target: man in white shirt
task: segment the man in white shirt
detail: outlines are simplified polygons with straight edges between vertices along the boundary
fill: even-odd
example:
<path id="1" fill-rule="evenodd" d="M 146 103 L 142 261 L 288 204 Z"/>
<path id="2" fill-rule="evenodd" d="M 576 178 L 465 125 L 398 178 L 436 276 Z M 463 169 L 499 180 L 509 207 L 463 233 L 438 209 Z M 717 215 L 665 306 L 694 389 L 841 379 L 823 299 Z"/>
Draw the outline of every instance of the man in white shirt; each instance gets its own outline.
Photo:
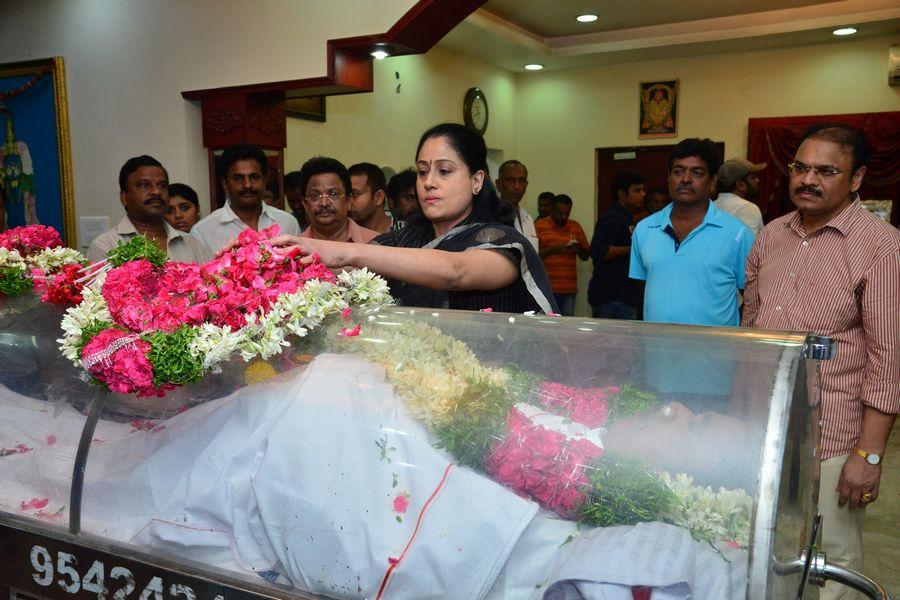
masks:
<path id="1" fill-rule="evenodd" d="M 527 168 L 520 162 L 516 160 L 508 160 L 499 166 L 496 184 L 498 193 L 503 200 L 511 205 L 515 212 L 514 228 L 523 235 L 534 245 L 535 249 L 539 249 L 539 244 L 533 218 L 520 205 L 528 185 L 528 177 Z"/>
<path id="2" fill-rule="evenodd" d="M 220 158 L 218 172 L 223 174 L 222 182 L 228 196 L 225 205 L 201 220 L 191 229 L 191 235 L 201 241 L 213 254 L 248 227 L 259 230 L 278 224 L 282 234 L 298 235 L 299 231 L 298 220 L 285 211 L 266 204 L 263 200 L 268 172 L 268 163 L 264 152 L 254 144 L 241 143 L 226 149 Z"/>
<path id="3" fill-rule="evenodd" d="M 199 242 L 185 233 L 170 226 L 164 219 L 168 206 L 168 174 L 160 162 L 147 154 L 129 159 L 122 167 L 119 174 L 120 200 L 126 214 L 113 229 L 105 232 L 93 240 L 88 249 L 87 258 L 92 262 L 98 262 L 105 259 L 108 252 L 121 243 L 126 243 L 135 236 L 142 235 L 167 252 L 168 257 L 171 261 L 204 263 L 212 259 L 212 254 Z"/>
<path id="4" fill-rule="evenodd" d="M 758 184 L 759 180 L 756 173 L 766 168 L 766 163 L 754 164 L 742 158 L 731 158 L 720 167 L 717 177 L 719 195 L 715 202 L 717 208 L 738 218 L 745 224 L 757 235 L 764 225 L 759 207 L 753 202 L 758 198 Z"/>

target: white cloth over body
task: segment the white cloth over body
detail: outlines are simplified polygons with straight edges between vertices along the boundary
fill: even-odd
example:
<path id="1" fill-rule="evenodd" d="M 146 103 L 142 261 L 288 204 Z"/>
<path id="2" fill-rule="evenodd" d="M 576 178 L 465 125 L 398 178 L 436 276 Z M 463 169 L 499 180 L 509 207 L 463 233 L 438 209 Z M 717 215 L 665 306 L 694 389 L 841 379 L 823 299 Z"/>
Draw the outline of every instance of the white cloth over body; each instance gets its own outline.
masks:
<path id="1" fill-rule="evenodd" d="M 112 539 L 137 543 L 167 554 L 245 572 L 276 571 L 300 588 L 338 598 L 374 597 L 382 590 L 384 598 L 539 598 L 565 589 L 586 598 L 616 598 L 631 585 L 658 585 L 653 598 L 741 597 L 745 586 L 746 552 L 729 565 L 708 546 L 692 541 L 687 530 L 660 524 L 577 531 L 575 523 L 558 519 L 485 477 L 454 465 L 432 446 L 425 429 L 408 415 L 380 368 L 356 356 L 321 355 L 303 373 L 292 371 L 140 429 L 128 423 L 99 421 L 87 466 L 82 515 L 83 530 Z M 29 452 L 0 457 L 0 509 L 65 524 L 65 518 L 47 516 L 66 509 L 75 450 L 85 417 L 69 407 L 25 398 L 0 386 L 0 447 L 27 445 Z M 44 517 L 19 504 L 45 498 Z"/>

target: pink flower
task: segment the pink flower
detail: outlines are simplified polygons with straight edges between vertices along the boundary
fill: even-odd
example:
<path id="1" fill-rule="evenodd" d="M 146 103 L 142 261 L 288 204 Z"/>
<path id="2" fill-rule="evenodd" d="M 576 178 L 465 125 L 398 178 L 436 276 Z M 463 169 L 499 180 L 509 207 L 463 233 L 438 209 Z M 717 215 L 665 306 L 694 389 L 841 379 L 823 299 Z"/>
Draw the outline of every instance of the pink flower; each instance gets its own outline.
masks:
<path id="1" fill-rule="evenodd" d="M 509 432 L 506 438 L 495 446 L 485 459 L 485 469 L 495 480 L 508 487 L 521 496 L 533 498 L 545 508 L 567 518 L 572 517 L 584 500 L 590 484 L 583 467 L 602 454 L 602 449 L 584 439 L 575 440 L 567 439 L 564 435 L 533 424 L 520 411 L 513 409 L 510 413 L 507 427 Z"/>
<path id="2" fill-rule="evenodd" d="M 343 309 L 341 314 L 343 319 L 348 319 L 351 317 L 353 310 L 349 307 L 347 307 Z"/>
<path id="3" fill-rule="evenodd" d="M 354 328 L 350 329 L 346 327 L 342 327 L 341 331 L 337 334 L 340 336 L 349 337 L 355 337 L 359 335 L 361 330 L 361 324 L 357 324 Z"/>
<path id="4" fill-rule="evenodd" d="M 409 504 L 409 492 L 398 492 L 393 500 L 393 509 L 395 513 L 401 514 L 405 514 L 408 508 Z"/>
<path id="5" fill-rule="evenodd" d="M 53 446 L 57 443 L 57 438 L 56 436 L 51 434 L 52 435 L 47 436 L 46 439 L 46 443 L 47 445 L 52 447 Z"/>
<path id="6" fill-rule="evenodd" d="M 85 345 L 82 351 L 82 359 L 91 364 L 88 371 L 108 386 L 111 391 L 122 393 L 135 393 L 139 396 L 162 396 L 168 387 L 157 388 L 153 383 L 153 369 L 147 355 L 150 349 L 150 344 L 126 332 L 116 329 L 108 329 L 100 332 Z M 112 344 L 123 344 L 106 357 Z M 122 343 L 123 338 L 133 338 Z"/>
<path id="7" fill-rule="evenodd" d="M 480 312 L 484 312 L 489 313 L 493 312 L 493 310 L 491 307 L 488 307 L 480 309 Z"/>
<path id="8" fill-rule="evenodd" d="M 45 249 L 63 246 L 61 237 L 58 231 L 52 227 L 44 225 L 29 225 L 31 226 L 16 227 L 0 234 L 0 247 L 18 251 L 24 256 L 36 254 Z"/>
<path id="9" fill-rule="evenodd" d="M 49 500 L 45 498 L 41 499 L 37 498 L 32 498 L 29 502 L 20 502 L 20 509 L 24 511 L 25 510 L 38 510 L 44 508 L 49 502 Z"/>

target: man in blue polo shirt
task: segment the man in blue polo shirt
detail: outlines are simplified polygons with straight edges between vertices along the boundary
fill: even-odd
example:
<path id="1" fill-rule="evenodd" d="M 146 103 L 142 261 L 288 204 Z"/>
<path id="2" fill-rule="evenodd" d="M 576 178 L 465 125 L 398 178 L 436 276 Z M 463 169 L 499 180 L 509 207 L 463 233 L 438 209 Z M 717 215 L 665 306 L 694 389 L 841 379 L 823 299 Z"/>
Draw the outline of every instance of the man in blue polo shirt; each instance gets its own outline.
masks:
<path id="1" fill-rule="evenodd" d="M 645 280 L 644 317 L 646 321 L 725 326 L 739 326 L 738 293 L 744 286 L 745 263 L 754 239 L 752 232 L 737 218 L 716 208 L 710 197 L 721 161 L 714 143 L 708 139 L 691 138 L 680 141 L 668 159 L 668 183 L 672 204 L 639 222 L 632 237 L 629 277 L 633 279 Z"/>

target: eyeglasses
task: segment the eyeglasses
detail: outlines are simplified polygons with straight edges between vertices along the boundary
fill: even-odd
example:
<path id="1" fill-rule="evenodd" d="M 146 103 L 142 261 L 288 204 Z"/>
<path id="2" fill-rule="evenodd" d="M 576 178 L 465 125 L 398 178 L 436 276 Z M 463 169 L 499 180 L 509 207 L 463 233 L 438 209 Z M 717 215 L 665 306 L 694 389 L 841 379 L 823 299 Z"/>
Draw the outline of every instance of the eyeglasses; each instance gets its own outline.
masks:
<path id="1" fill-rule="evenodd" d="M 851 172 L 853 169 L 847 169 L 841 170 L 831 166 L 811 166 L 798 161 L 789 162 L 787 166 L 791 174 L 797 176 L 803 176 L 812 169 L 819 179 L 828 179 L 836 176 L 842 173 Z"/>
<path id="2" fill-rule="evenodd" d="M 314 204 L 327 200 L 329 202 L 333 203 L 345 196 L 345 194 L 335 189 L 333 189 L 324 193 L 317 190 L 310 191 L 305 194 L 305 198 L 309 201 Z"/>

